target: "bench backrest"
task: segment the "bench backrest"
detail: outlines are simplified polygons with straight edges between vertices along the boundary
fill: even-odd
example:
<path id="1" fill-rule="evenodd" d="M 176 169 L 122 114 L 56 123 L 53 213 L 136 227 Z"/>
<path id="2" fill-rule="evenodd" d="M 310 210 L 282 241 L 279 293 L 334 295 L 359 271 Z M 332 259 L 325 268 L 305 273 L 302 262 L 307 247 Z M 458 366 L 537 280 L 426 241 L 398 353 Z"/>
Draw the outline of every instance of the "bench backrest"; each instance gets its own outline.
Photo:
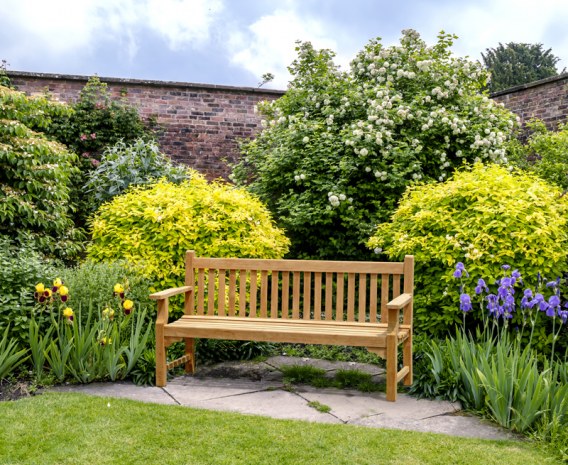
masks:
<path id="1" fill-rule="evenodd" d="M 413 294 L 414 258 L 406 255 L 404 262 L 370 262 L 246 259 L 205 258 L 197 257 L 192 250 L 186 253 L 186 269 L 185 284 L 195 286 L 193 295 L 185 303 L 184 314 L 231 316 L 249 318 L 268 318 L 326 320 L 387 323 L 386 303 L 403 293 Z M 404 323 L 412 324 L 412 304 L 404 312 Z"/>

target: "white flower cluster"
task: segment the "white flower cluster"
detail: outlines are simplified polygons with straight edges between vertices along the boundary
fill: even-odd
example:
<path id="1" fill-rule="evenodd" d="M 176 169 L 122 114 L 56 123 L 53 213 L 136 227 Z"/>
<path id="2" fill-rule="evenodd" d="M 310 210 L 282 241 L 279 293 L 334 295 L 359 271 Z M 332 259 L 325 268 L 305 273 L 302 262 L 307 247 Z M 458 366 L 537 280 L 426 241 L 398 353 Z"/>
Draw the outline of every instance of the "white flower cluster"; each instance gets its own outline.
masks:
<path id="1" fill-rule="evenodd" d="M 337 194 L 335 194 L 332 192 L 328 192 L 328 200 L 333 207 L 337 207 L 339 206 L 341 202 L 348 201 L 346 202 L 351 203 L 353 202 L 353 198 L 347 198 L 345 194 L 341 193 Z"/>
<path id="2" fill-rule="evenodd" d="M 297 182 L 301 181 L 306 179 L 306 177 L 304 173 L 302 173 L 294 176 L 294 180 Z"/>

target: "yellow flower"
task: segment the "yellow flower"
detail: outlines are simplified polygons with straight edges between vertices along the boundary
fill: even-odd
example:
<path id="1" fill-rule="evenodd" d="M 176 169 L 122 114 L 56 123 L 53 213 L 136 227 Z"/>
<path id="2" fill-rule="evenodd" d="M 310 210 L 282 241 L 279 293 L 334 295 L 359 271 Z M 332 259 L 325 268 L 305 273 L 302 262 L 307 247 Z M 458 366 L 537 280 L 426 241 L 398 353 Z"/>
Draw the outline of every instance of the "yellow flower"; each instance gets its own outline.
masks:
<path id="1" fill-rule="evenodd" d="M 119 283 L 118 283 L 114 285 L 114 291 L 116 294 L 120 294 L 124 292 L 124 290 L 123 286 Z"/>
<path id="2" fill-rule="evenodd" d="M 102 312 L 102 314 L 104 318 L 108 318 L 112 320 L 114 316 L 115 312 L 112 308 L 106 307 Z"/>
<path id="3" fill-rule="evenodd" d="M 43 293 L 45 291 L 45 287 L 43 283 L 37 283 L 35 287 L 36 292 L 39 294 Z"/>
<path id="4" fill-rule="evenodd" d="M 62 285 L 62 280 L 60 278 L 56 278 L 53 283 L 53 286 L 57 288 L 61 287 Z"/>
<path id="5" fill-rule="evenodd" d="M 131 310 L 133 307 L 133 301 L 126 299 L 123 304 L 123 308 L 126 310 Z"/>
<path id="6" fill-rule="evenodd" d="M 112 338 L 103 337 L 100 341 L 100 344 L 104 346 L 105 345 L 109 344 L 110 346 L 112 343 Z"/>
<path id="7" fill-rule="evenodd" d="M 72 318 L 74 314 L 74 312 L 71 307 L 66 307 L 63 311 L 63 313 L 64 317 L 68 318 Z"/>
<path id="8" fill-rule="evenodd" d="M 69 292 L 68 288 L 66 286 L 62 285 L 61 284 L 58 290 L 58 291 L 61 296 L 67 296 Z"/>

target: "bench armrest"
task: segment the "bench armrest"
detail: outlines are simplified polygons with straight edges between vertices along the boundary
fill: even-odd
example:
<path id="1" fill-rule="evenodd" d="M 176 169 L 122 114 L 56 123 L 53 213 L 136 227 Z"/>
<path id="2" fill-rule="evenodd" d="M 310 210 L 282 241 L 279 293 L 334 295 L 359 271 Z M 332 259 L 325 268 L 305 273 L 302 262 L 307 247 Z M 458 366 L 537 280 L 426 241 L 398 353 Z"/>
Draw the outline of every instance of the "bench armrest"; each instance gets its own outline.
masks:
<path id="1" fill-rule="evenodd" d="M 411 294 L 405 293 L 403 293 L 391 301 L 387 303 L 387 309 L 394 310 L 399 310 L 403 308 L 407 305 L 412 302 L 413 298 Z"/>
<path id="2" fill-rule="evenodd" d="M 151 294 L 149 298 L 153 300 L 161 300 L 166 299 L 170 297 L 191 291 L 193 291 L 193 286 L 181 286 L 183 287 L 173 288 L 169 289 Z"/>

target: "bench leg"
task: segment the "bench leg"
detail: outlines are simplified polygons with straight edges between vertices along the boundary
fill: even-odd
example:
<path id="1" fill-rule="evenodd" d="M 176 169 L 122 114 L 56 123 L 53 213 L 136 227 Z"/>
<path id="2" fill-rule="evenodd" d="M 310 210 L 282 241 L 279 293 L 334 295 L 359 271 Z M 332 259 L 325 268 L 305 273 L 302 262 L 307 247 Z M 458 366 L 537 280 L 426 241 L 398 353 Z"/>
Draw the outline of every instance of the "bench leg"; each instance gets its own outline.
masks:
<path id="1" fill-rule="evenodd" d="M 156 325 L 156 386 L 161 387 L 165 386 L 167 381 L 166 353 L 166 350 L 164 336 L 164 330 L 163 325 Z"/>
<path id="2" fill-rule="evenodd" d="M 408 374 L 403 378 L 403 383 L 406 387 L 412 385 L 413 381 L 413 359 L 412 334 L 410 334 L 407 340 L 403 344 L 403 366 L 407 366 L 409 370 Z"/>
<path id="3" fill-rule="evenodd" d="M 398 364 L 398 339 L 396 333 L 391 335 L 387 335 L 386 352 L 386 397 L 387 401 L 396 401 L 397 395 L 397 376 L 398 372 L 397 368 Z"/>
<path id="4" fill-rule="evenodd" d="M 192 338 L 184 338 L 185 346 L 185 355 L 189 355 L 190 359 L 185 363 L 185 373 L 189 374 L 193 374 L 195 371 L 195 340 Z"/>

